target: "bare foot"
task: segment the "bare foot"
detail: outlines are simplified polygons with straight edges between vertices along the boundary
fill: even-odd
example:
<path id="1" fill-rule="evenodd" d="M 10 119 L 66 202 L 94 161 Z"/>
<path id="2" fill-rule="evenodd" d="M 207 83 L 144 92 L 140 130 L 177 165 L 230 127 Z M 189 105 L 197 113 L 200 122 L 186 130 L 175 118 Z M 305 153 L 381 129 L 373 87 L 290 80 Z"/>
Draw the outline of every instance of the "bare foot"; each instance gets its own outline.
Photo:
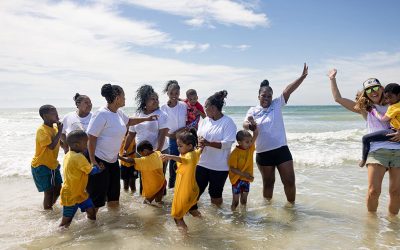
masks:
<path id="1" fill-rule="evenodd" d="M 199 212 L 196 208 L 196 210 L 192 210 L 188 212 L 194 217 L 202 217 L 201 212 L 200 214 L 200 210 Z"/>
<path id="2" fill-rule="evenodd" d="M 231 210 L 234 211 L 236 210 L 237 206 L 237 205 L 232 204 L 231 206 Z"/>
<path id="3" fill-rule="evenodd" d="M 359 167 L 364 167 L 366 163 L 366 161 L 365 160 L 361 160 L 359 163 Z"/>
<path id="4" fill-rule="evenodd" d="M 174 217 L 174 220 L 178 228 L 180 228 L 186 231 L 188 228 L 186 224 L 183 219 L 175 219 Z"/>
<path id="5" fill-rule="evenodd" d="M 143 202 L 143 204 L 151 205 L 151 202 L 149 200 L 145 199 Z"/>

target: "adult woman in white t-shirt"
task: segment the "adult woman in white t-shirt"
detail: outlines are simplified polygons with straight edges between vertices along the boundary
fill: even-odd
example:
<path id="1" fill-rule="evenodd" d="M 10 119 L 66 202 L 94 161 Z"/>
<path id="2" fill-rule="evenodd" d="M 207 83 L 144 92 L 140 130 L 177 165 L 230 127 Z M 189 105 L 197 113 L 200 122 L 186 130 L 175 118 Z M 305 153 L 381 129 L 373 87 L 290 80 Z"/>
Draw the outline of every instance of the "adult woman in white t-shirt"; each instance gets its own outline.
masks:
<path id="1" fill-rule="evenodd" d="M 246 129 L 252 129 L 253 124 L 247 119 L 252 116 L 257 125 L 260 134 L 256 140 L 256 162 L 262 176 L 263 182 L 263 196 L 268 200 L 272 199 L 275 180 L 275 169 L 277 168 L 281 178 L 288 203 L 294 204 L 296 194 L 295 177 L 292 156 L 287 145 L 286 134 L 282 114 L 282 108 L 287 102 L 290 96 L 300 85 L 307 76 L 308 72 L 308 66 L 304 64 L 302 75 L 292 83 L 287 86 L 279 97 L 272 99 L 273 91 L 266 79 L 260 85 L 258 100 L 259 98 L 259 106 L 251 107 L 248 111 L 243 126 Z"/>
<path id="2" fill-rule="evenodd" d="M 93 165 L 104 165 L 105 169 L 99 174 L 89 176 L 89 181 L 87 186 L 87 190 L 96 208 L 104 206 L 106 201 L 109 207 L 114 207 L 119 205 L 120 186 L 120 171 L 118 159 L 118 155 L 122 142 L 127 130 L 127 126 L 132 126 L 142 122 L 152 120 L 158 118 L 155 116 L 148 116 L 144 118 L 129 118 L 120 108 L 125 106 L 125 95 L 123 89 L 117 85 L 106 84 L 102 86 L 101 93 L 107 102 L 106 106 L 99 109 L 92 117 L 88 126 L 87 131 L 89 138 L 88 145 L 89 157 Z"/>
<path id="3" fill-rule="evenodd" d="M 72 131 L 77 130 L 81 130 L 86 131 L 90 120 L 92 116 L 91 109 L 92 111 L 92 105 L 91 100 L 88 96 L 77 93 L 73 98 L 74 99 L 77 110 L 69 113 L 65 115 L 62 121 L 63 129 L 61 139 L 63 148 L 65 153 L 67 153 L 69 149 L 68 150 L 68 145 L 66 140 L 66 136 Z"/>
<path id="4" fill-rule="evenodd" d="M 205 109 L 207 117 L 201 122 L 198 130 L 199 142 L 199 146 L 204 148 L 199 161 L 196 171 L 196 181 L 199 187 L 199 198 L 209 184 L 209 194 L 211 198 L 211 203 L 218 206 L 222 204 L 223 201 L 222 196 L 224 186 L 229 172 L 228 159 L 232 145 L 235 141 L 236 137 L 236 126 L 231 118 L 223 114 L 222 109 L 225 103 L 224 99 L 226 98 L 227 93 L 225 90 L 217 92 L 206 100 Z M 197 213 L 197 204 L 190 211 L 192 214 Z"/>
<path id="5" fill-rule="evenodd" d="M 180 130 L 186 127 L 187 113 L 187 105 L 183 102 L 179 101 L 180 91 L 180 87 L 177 81 L 173 80 L 168 81 L 163 92 L 168 94 L 169 99 L 167 103 L 161 106 L 161 110 L 165 112 L 168 118 L 167 120 L 169 130 L 167 135 L 169 143 L 169 154 L 178 156 L 179 154 L 178 148 L 176 140 L 176 133 Z M 169 164 L 169 175 L 168 188 L 174 188 L 175 184 L 176 174 L 176 162 L 170 159 Z"/>

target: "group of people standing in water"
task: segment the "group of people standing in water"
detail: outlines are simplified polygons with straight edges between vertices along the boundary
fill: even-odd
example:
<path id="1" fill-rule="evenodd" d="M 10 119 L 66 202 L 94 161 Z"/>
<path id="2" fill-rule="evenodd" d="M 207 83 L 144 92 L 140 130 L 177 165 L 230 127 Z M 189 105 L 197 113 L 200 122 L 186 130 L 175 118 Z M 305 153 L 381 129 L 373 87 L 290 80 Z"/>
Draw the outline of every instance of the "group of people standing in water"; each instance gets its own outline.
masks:
<path id="1" fill-rule="evenodd" d="M 308 67 L 305 63 L 301 76 L 286 87 L 280 95 L 273 99 L 273 90 L 267 79 L 261 82 L 258 94 L 259 104 L 250 108 L 244 118 L 243 129 L 238 130 L 232 119 L 223 112 L 227 90 L 219 91 L 207 98 L 204 107 L 199 103 L 196 90 L 191 89 L 186 92 L 186 99 L 180 99 L 180 84 L 174 80 L 168 81 L 163 91 L 168 97 L 168 102 L 160 107 L 157 92 L 149 85 L 141 85 L 136 92 L 137 111 L 132 118 L 119 109 L 125 106 L 125 94 L 121 86 L 108 84 L 102 85 L 101 94 L 106 100 L 106 105 L 93 113 L 89 96 L 77 94 L 74 98 L 77 110 L 68 114 L 60 122 L 55 106 L 45 105 L 40 108 L 39 113 L 44 122 L 37 130 L 35 155 L 31 165 L 32 174 L 38 190 L 44 193 L 43 207 L 50 210 L 61 193 L 63 216 L 60 226 L 69 226 L 78 208 L 87 213 L 89 219 L 96 219 L 97 210 L 106 204 L 110 207 L 118 207 L 122 179 L 124 189 L 136 191 L 136 179 L 140 177 L 140 191 L 146 203 L 162 207 L 162 199 L 168 188 L 174 191 L 171 213 L 178 227 L 187 228 L 183 218 L 187 213 L 197 217 L 202 216 L 196 203 L 207 188 L 212 204 L 219 206 L 223 203 L 222 194 L 228 175 L 232 186 L 232 211 L 240 204 L 246 205 L 250 184 L 253 180 L 253 153 L 256 152 L 255 160 L 262 177 L 264 199 L 272 200 L 276 173 L 278 169 L 288 203 L 294 204 L 296 196 L 295 175 L 292 156 L 288 147 L 281 108 L 286 105 L 292 93 L 298 88 L 308 75 Z M 368 167 L 368 181 L 369 189 L 367 199 L 368 211 L 376 212 L 384 174 L 389 171 L 389 213 L 398 215 L 400 203 L 400 134 L 393 130 L 389 141 L 375 138 L 368 141 L 368 157 L 365 162 Z M 356 101 L 342 98 L 336 83 L 336 70 L 330 70 L 329 76 L 335 101 L 351 111 L 361 114 L 367 122 L 368 133 L 390 128 L 387 117 L 383 118 L 388 106 L 385 102 L 384 90 L 378 80 L 366 82 Z M 66 153 L 63 164 L 63 183 L 57 158 L 60 144 Z M 168 168 L 168 181 L 164 178 Z M 232 151 L 236 139 L 237 145 Z"/>

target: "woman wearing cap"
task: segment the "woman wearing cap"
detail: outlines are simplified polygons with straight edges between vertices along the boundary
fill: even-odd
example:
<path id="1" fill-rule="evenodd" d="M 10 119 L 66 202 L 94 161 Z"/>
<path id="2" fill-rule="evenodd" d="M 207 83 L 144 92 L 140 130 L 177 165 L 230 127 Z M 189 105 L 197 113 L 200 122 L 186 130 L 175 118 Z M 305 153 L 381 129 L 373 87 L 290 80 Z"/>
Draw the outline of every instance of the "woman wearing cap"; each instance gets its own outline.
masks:
<path id="1" fill-rule="evenodd" d="M 368 168 L 368 181 L 367 208 L 369 212 L 376 212 L 381 191 L 382 183 L 385 173 L 389 172 L 389 200 L 388 211 L 390 215 L 397 215 L 400 207 L 400 144 L 394 142 L 400 142 L 400 134 L 395 132 L 391 141 L 377 142 L 371 143 L 369 153 L 366 164 Z M 337 69 L 331 69 L 328 74 L 331 84 L 332 93 L 335 101 L 345 108 L 355 113 L 359 114 L 366 120 L 368 133 L 384 130 L 389 128 L 389 123 L 380 120 L 370 112 L 374 109 L 381 113 L 385 113 L 388 107 L 383 101 L 383 88 L 377 78 L 370 78 L 363 83 L 363 91 L 357 95 L 356 102 L 342 97 L 338 88 L 336 81 Z"/>
<path id="2" fill-rule="evenodd" d="M 292 83 L 288 85 L 279 97 L 272 99 L 273 91 L 269 84 L 268 80 L 265 80 L 261 83 L 258 96 L 259 102 L 259 106 L 251 107 L 248 111 L 243 126 L 246 129 L 254 130 L 254 126 L 258 126 L 259 134 L 256 140 L 256 162 L 262 176 L 263 182 L 263 196 L 268 200 L 272 199 L 275 180 L 275 169 L 278 169 L 284 188 L 287 200 L 290 204 L 294 204 L 296 195 L 295 176 L 292 156 L 287 145 L 286 134 L 281 109 L 287 102 L 290 96 L 300 85 L 308 75 L 308 66 L 304 64 L 302 75 Z"/>

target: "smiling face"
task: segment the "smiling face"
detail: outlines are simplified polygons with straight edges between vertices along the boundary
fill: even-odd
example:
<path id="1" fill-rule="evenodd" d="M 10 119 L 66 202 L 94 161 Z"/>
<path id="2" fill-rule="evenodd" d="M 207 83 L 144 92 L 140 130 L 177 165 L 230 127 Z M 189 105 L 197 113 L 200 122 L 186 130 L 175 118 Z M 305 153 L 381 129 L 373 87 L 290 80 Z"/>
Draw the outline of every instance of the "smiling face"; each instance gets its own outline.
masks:
<path id="1" fill-rule="evenodd" d="M 387 92 L 384 94 L 385 100 L 389 105 L 392 105 L 398 103 L 400 100 L 400 94 L 396 94 L 388 92 Z"/>
<path id="2" fill-rule="evenodd" d="M 193 106 L 196 105 L 197 101 L 198 103 L 198 96 L 196 95 L 188 95 L 187 97 L 189 103 L 191 103 L 189 104 Z"/>
<path id="3" fill-rule="evenodd" d="M 172 89 L 168 90 L 167 94 L 169 98 L 170 101 L 174 103 L 178 102 L 180 94 L 180 92 L 179 88 L 170 88 Z"/>
<path id="4" fill-rule="evenodd" d="M 260 104 L 263 108 L 267 108 L 271 105 L 272 101 L 273 92 L 272 89 L 264 87 L 260 89 L 259 95 L 258 97 Z"/>
<path id="5" fill-rule="evenodd" d="M 155 93 L 154 93 L 146 100 L 146 104 L 145 108 L 148 113 L 152 113 L 154 111 L 159 108 L 159 104 L 158 95 Z"/>
<path id="6" fill-rule="evenodd" d="M 92 105 L 91 100 L 89 97 L 84 97 L 78 104 L 77 102 L 77 107 L 79 111 L 79 113 L 88 114 L 89 114 L 92 109 Z"/>
<path id="7" fill-rule="evenodd" d="M 383 92 L 384 88 L 381 86 L 374 86 L 369 88 L 368 88 L 364 90 L 364 92 L 367 98 L 371 100 L 374 104 L 380 104 L 381 101 L 383 97 Z"/>

